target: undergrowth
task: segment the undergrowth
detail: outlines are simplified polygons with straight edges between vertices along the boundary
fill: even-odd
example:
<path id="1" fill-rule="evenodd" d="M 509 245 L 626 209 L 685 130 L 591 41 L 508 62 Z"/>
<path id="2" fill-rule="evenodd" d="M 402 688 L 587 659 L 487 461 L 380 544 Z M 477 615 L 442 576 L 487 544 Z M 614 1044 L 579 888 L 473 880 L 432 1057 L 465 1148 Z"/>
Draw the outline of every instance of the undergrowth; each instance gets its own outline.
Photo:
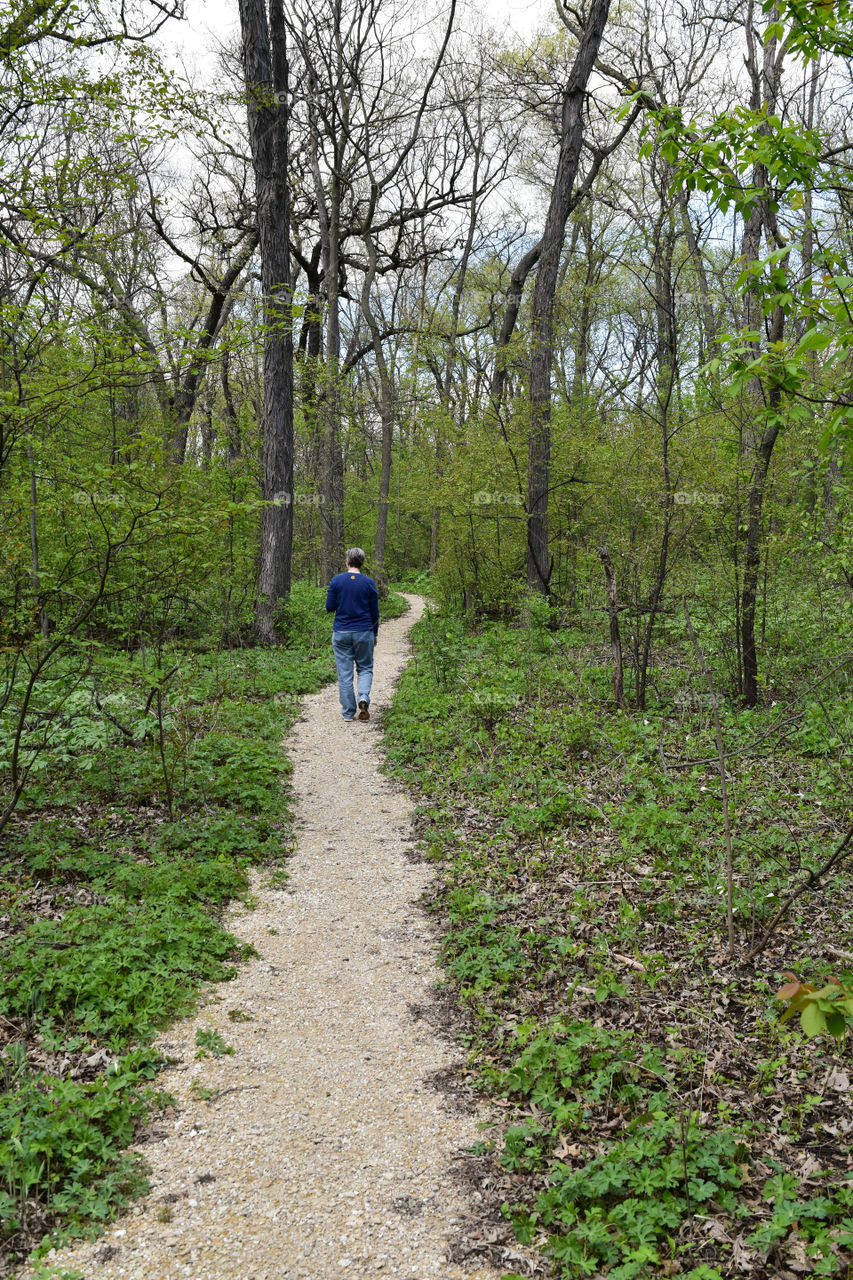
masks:
<path id="1" fill-rule="evenodd" d="M 4 1276 L 40 1242 L 40 1253 L 61 1239 L 95 1232 L 146 1185 L 144 1162 L 125 1150 L 152 1109 L 170 1103 L 156 1091 L 157 1055 L 150 1046 L 157 1032 L 194 1009 L 201 984 L 229 979 L 250 951 L 225 929 L 221 920 L 230 899 L 245 899 L 252 865 L 269 867 L 271 884 L 282 885 L 293 840 L 287 796 L 288 763 L 282 743 L 295 714 L 297 697 L 331 679 L 334 671 L 323 591 L 297 585 L 288 608 L 288 645 L 272 650 L 100 652 L 64 712 L 48 749 L 40 753 L 31 785 L 6 833 L 0 883 L 0 1257 Z M 400 595 L 382 602 L 384 617 L 397 616 L 407 607 Z M 225 1045 L 201 1039 L 199 1053 L 229 1052 Z M 0 742 L 0 769 L 9 745 Z"/>
<path id="2" fill-rule="evenodd" d="M 432 904 L 445 923 L 442 963 L 467 1017 L 462 1037 L 475 1078 L 508 1118 L 471 1151 L 471 1170 L 492 1205 L 490 1260 L 498 1265 L 517 1240 L 556 1278 L 690 1276 L 692 1280 L 853 1275 L 853 1177 L 850 1036 L 805 1039 L 799 1027 L 781 1024 L 776 991 L 791 972 L 805 980 L 849 979 L 853 955 L 853 913 L 844 863 L 795 901 L 760 952 L 748 959 L 787 893 L 824 860 L 851 824 L 850 767 L 853 720 L 850 671 L 836 668 L 815 694 L 799 696 L 795 683 L 771 705 L 750 713 L 720 699 L 733 830 L 735 955 L 727 953 L 724 833 L 711 709 L 689 649 L 673 640 L 654 669 L 655 698 L 644 712 L 622 713 L 612 708 L 611 671 L 583 634 L 548 627 L 535 615 L 518 625 L 464 620 L 430 611 L 415 630 L 416 658 L 407 668 L 388 719 L 390 766 L 420 791 L 419 825 L 423 854 L 438 863 L 439 886 Z"/>

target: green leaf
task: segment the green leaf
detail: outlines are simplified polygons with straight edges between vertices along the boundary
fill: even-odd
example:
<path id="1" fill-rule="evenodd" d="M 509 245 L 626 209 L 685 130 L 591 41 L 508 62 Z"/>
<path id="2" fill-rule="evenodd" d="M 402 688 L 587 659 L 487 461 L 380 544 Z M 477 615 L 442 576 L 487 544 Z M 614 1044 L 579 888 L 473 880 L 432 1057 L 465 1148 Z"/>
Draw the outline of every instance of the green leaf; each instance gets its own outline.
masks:
<path id="1" fill-rule="evenodd" d="M 844 1039 L 846 1032 L 846 1021 L 842 1013 L 835 1011 L 825 1015 L 826 1024 L 829 1031 L 839 1041 Z"/>
<path id="2" fill-rule="evenodd" d="M 814 1037 L 826 1031 L 826 1018 L 824 1014 L 815 1003 L 810 1001 L 803 1010 L 801 1017 L 802 1029 L 807 1036 Z"/>

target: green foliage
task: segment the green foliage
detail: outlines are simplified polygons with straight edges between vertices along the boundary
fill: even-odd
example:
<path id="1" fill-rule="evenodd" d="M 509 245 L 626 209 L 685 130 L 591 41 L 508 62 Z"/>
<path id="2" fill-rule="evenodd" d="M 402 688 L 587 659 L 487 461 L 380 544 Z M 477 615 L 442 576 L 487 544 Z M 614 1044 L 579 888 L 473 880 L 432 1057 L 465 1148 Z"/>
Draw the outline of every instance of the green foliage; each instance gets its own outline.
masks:
<path id="1" fill-rule="evenodd" d="M 55 1079 L 29 1066 L 24 1039 L 13 1043 L 0 1060 L 5 1091 L 0 1092 L 0 1244 L 26 1252 L 26 1202 L 38 1204 L 51 1230 L 82 1231 L 106 1220 L 144 1185 L 139 1161 L 122 1154 L 155 1099 L 142 1083 L 154 1074 L 156 1057 L 145 1047 L 159 1030 L 194 1008 L 200 984 L 227 979 L 248 950 L 223 928 L 221 917 L 229 900 L 247 895 L 249 865 L 263 862 L 284 878 L 283 859 L 292 846 L 285 787 L 290 768 L 281 747 L 300 693 L 317 688 L 331 673 L 329 627 L 318 588 L 295 590 L 291 648 L 198 653 L 172 647 L 155 663 L 93 646 L 89 668 L 45 696 L 62 702 L 62 716 L 38 763 L 21 815 L 8 826 L 0 904 L 10 923 L 0 947 L 0 1015 L 43 1049 L 95 1059 L 91 1080 Z M 199 1031 L 199 1052 L 217 1055 L 233 1052 L 215 1031 Z M 28 904 L 46 895 L 51 909 L 44 915 Z M 160 716 L 151 697 L 152 688 L 161 690 Z M 100 1054 L 113 1061 L 105 1072 Z"/>
<path id="2" fill-rule="evenodd" d="M 797 1179 L 789 1175 L 779 1175 L 769 1178 L 763 1187 L 763 1198 L 772 1204 L 772 1217 L 747 1237 L 747 1243 L 769 1256 L 783 1248 L 787 1252 L 795 1248 L 800 1255 L 797 1262 L 804 1264 L 811 1275 L 836 1276 L 840 1274 L 838 1248 L 849 1248 L 853 1241 L 853 1184 L 849 1181 L 837 1189 L 828 1189 L 826 1194 L 804 1197 Z"/>
<path id="3" fill-rule="evenodd" d="M 251 812 L 257 812 L 268 808 L 271 800 L 279 793 L 282 765 L 280 752 L 271 744 L 253 742 L 232 734 L 214 732 L 208 734 L 192 754 L 192 769 L 187 778 L 187 794 L 190 799 L 203 796 L 211 802 L 224 808 L 237 804 Z"/>
<path id="4" fill-rule="evenodd" d="M 200 1059 L 209 1056 L 217 1057 L 234 1055 L 234 1049 L 225 1042 L 219 1032 L 214 1029 L 207 1028 L 205 1029 L 199 1028 L 196 1032 L 195 1042 L 198 1047 L 196 1057 Z"/>
<path id="5" fill-rule="evenodd" d="M 395 592 L 413 592 L 427 596 L 430 594 L 430 573 L 424 569 L 418 569 L 407 572 L 392 584 Z"/>
<path id="6" fill-rule="evenodd" d="M 451 920 L 456 924 L 443 943 L 442 957 L 448 970 L 460 985 L 463 996 L 489 989 L 494 996 L 512 984 L 522 980 L 529 963 L 524 954 L 517 929 L 511 926 L 503 928 L 498 921 L 499 913 L 511 904 L 497 901 L 482 893 L 469 894 L 462 888 L 451 895 L 449 906 Z"/>
<path id="7" fill-rule="evenodd" d="M 674 174 L 672 190 L 705 192 L 723 214 L 735 212 L 746 223 L 757 209 L 799 225 L 798 233 L 779 240 L 760 257 L 742 263 L 737 288 L 759 302 L 763 317 L 783 316 L 786 322 L 772 342 L 755 326 L 720 335 L 721 354 L 709 362 L 708 373 L 721 378 L 735 402 L 758 384 L 765 389 L 764 399 L 751 409 L 767 426 L 788 428 L 797 423 L 813 428 L 815 400 L 821 402 L 821 445 L 825 450 L 852 435 L 853 419 L 849 403 L 850 352 L 853 347 L 850 300 L 853 281 L 847 270 L 847 255 L 830 245 L 813 253 L 804 245 L 816 227 L 799 216 L 805 197 L 832 190 L 836 179 L 826 163 L 826 136 L 819 124 L 811 128 L 773 113 L 765 102 L 759 107 L 738 106 L 703 120 L 687 120 L 682 105 L 655 106 L 643 93 L 634 95 L 650 108 L 643 153 L 648 157 L 658 150 Z M 849 8 L 845 1 L 837 23 L 834 4 L 808 6 L 795 0 L 776 9 L 768 3 L 764 7 L 770 17 L 763 36 L 767 45 L 782 41 L 808 58 L 817 57 L 822 48 L 849 55 L 853 42 Z M 800 278 L 791 270 L 794 253 L 814 266 Z M 816 357 L 822 357 L 821 388 L 816 384 Z"/>
<path id="8" fill-rule="evenodd" d="M 666 1257 L 673 1257 L 670 1243 L 692 1211 L 733 1206 L 733 1192 L 741 1186 L 744 1150 L 735 1135 L 726 1130 L 708 1131 L 668 1110 L 663 1096 L 651 1100 L 652 1111 L 632 1124 L 630 1134 L 614 1143 L 607 1151 L 577 1170 L 558 1162 L 549 1170 L 548 1187 L 537 1197 L 533 1209 L 510 1211 L 518 1238 L 528 1245 L 540 1229 L 548 1233 L 547 1251 L 557 1265 L 557 1274 L 565 1280 L 602 1273 L 618 1280 L 654 1275 Z"/>
<path id="9" fill-rule="evenodd" d="M 587 1118 L 603 1099 L 609 1098 L 616 1103 L 633 1103 L 644 1096 L 640 1082 L 642 1070 L 642 1051 L 631 1033 L 610 1031 L 586 1021 L 573 1022 L 557 1019 L 538 1031 L 524 1047 L 508 1071 L 492 1075 L 494 1087 L 510 1096 L 519 1096 L 552 1119 L 554 1129 L 586 1127 Z"/>
<path id="10" fill-rule="evenodd" d="M 801 1236 L 788 1213 L 757 1202 L 755 1168 L 777 1151 L 794 1152 L 801 1141 L 833 1143 L 835 1103 L 823 1091 L 828 1065 L 819 1039 L 815 1062 L 802 1060 L 800 1039 L 779 1028 L 767 980 L 745 996 L 742 980 L 725 965 L 722 869 L 725 857 L 712 720 L 704 686 L 692 677 L 682 629 L 670 622 L 668 647 L 658 663 L 654 701 L 644 713 L 614 714 L 593 636 L 552 633 L 546 611 L 509 622 L 428 614 L 416 630 L 416 649 L 388 717 L 387 745 L 395 769 L 421 791 L 420 830 L 425 854 L 438 864 L 444 932 L 441 961 L 470 1017 L 469 1060 L 486 1090 L 504 1097 L 504 1131 L 478 1150 L 516 1202 L 508 1211 L 523 1243 L 544 1247 L 559 1276 L 649 1277 L 671 1274 L 718 1280 L 731 1270 L 730 1247 L 719 1231 L 710 1245 L 700 1224 L 713 1219 L 732 1241 L 749 1229 L 752 1250 L 784 1264 L 779 1248 L 804 1249 L 816 1274 L 843 1274 L 847 1260 L 845 1192 L 832 1168 L 824 1175 L 833 1204 L 831 1229 L 818 1240 L 820 1197 Z M 826 860 L 826 828 L 846 830 L 850 805 L 834 760 L 847 758 L 849 689 L 845 675 L 822 696 L 746 713 L 729 700 L 720 701 L 734 831 L 736 937 L 742 955 L 803 870 Z M 799 897 L 783 938 L 810 938 L 811 921 L 822 921 L 827 899 Z M 823 891 L 845 903 L 843 870 Z"/>
<path id="11" fill-rule="evenodd" d="M 841 0 L 837 3 L 808 3 L 804 0 L 765 0 L 763 7 L 766 13 L 775 13 L 778 18 L 776 35 L 778 39 L 785 38 L 791 51 L 800 54 L 809 60 L 815 59 L 821 53 L 835 54 L 843 58 L 853 57 L 853 14 L 848 0 Z"/>
<path id="12" fill-rule="evenodd" d="M 41 1196 L 52 1212 L 63 1217 L 67 1231 L 75 1235 L 94 1222 L 106 1223 L 130 1197 L 148 1190 L 142 1159 L 123 1152 L 133 1139 L 135 1127 L 150 1108 L 150 1082 L 156 1073 L 157 1057 L 148 1050 L 137 1050 L 115 1060 L 106 1073 L 90 1083 L 57 1078 L 44 1073 L 30 1073 L 22 1062 L 15 1063 L 9 1080 L 10 1050 L 0 1060 L 10 1086 L 0 1094 L 0 1206 L 5 1234 L 20 1230 L 22 1210 L 28 1199 Z"/>
<path id="13" fill-rule="evenodd" d="M 37 1010 L 42 1019 L 58 1020 L 118 1048 L 140 1039 L 146 1040 L 175 1017 L 190 1010 L 199 982 L 224 980 L 236 972 L 227 961 L 240 954 L 237 943 L 205 910 L 207 888 L 219 893 L 227 879 L 234 890 L 242 887 L 240 875 L 214 863 L 200 883 L 195 862 L 190 873 L 168 869 L 163 877 L 165 892 L 156 889 L 137 899 L 116 895 L 107 904 L 67 910 L 61 922 L 37 921 L 7 949 L 2 961 L 6 975 L 0 1009 L 8 1017 L 26 1018 Z"/>
<path id="14" fill-rule="evenodd" d="M 405 615 L 410 608 L 409 603 L 399 591 L 390 591 L 385 598 L 380 600 L 380 620 L 397 618 Z M 424 591 L 426 587 L 420 586 L 411 588 L 403 586 L 402 590 Z"/>
<path id="15" fill-rule="evenodd" d="M 788 1007 L 779 1020 L 784 1023 L 798 1013 L 803 1032 L 808 1038 L 828 1033 L 840 1042 L 844 1040 L 848 1026 L 853 1026 L 853 985 L 833 979 L 821 986 L 803 982 L 790 972 L 787 983 L 777 992 L 776 999 L 788 1002 Z"/>

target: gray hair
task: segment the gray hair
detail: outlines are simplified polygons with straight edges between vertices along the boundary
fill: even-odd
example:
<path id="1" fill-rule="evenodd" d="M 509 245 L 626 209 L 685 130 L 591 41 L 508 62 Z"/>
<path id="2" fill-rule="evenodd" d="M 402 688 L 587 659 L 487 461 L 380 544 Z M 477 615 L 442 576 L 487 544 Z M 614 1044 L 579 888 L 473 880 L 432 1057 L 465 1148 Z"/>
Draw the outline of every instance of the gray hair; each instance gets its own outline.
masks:
<path id="1" fill-rule="evenodd" d="M 358 547 L 352 547 L 347 550 L 346 555 L 346 563 L 357 568 L 361 568 L 366 558 L 364 550 Z"/>

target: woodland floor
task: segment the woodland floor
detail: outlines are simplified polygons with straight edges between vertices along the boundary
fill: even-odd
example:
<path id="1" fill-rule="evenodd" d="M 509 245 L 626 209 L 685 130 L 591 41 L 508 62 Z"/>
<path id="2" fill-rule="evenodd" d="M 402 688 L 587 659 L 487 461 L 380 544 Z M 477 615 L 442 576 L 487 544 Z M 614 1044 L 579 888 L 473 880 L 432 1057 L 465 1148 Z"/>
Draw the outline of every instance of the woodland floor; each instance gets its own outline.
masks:
<path id="1" fill-rule="evenodd" d="M 622 1280 L 679 1275 L 690 1280 L 791 1280 L 806 1275 L 853 1277 L 853 1105 L 850 1038 L 806 1037 L 796 1020 L 783 1025 L 777 991 L 792 974 L 833 991 L 853 987 L 853 922 L 848 863 L 799 898 L 767 936 L 779 904 L 840 846 L 851 821 L 847 739 L 815 735 L 813 710 L 794 697 L 749 715 L 727 702 L 722 713 L 730 788 L 735 792 L 734 956 L 727 954 L 722 819 L 711 716 L 701 698 L 693 709 L 670 694 L 690 673 L 658 667 L 663 692 L 645 714 L 614 712 L 607 665 L 591 665 L 589 650 L 561 635 L 488 622 L 467 630 L 448 613 L 427 617 L 386 725 L 386 750 L 409 788 L 416 788 L 422 849 L 442 867 L 433 909 L 443 923 L 442 962 L 467 1020 L 469 1063 L 505 1119 L 464 1168 L 484 1197 L 492 1244 L 476 1254 L 503 1264 L 510 1241 L 542 1250 L 537 1266 L 515 1265 L 514 1274 Z M 832 734 L 846 704 L 839 694 L 822 702 Z"/>
<path id="2" fill-rule="evenodd" d="M 29 1196 L 25 1227 L 8 1247 L 14 1260 L 59 1228 L 87 1236 L 99 1215 L 98 1186 L 118 1188 L 99 1218 L 129 1204 L 99 1240 L 55 1250 L 25 1280 L 339 1280 L 472 1280 L 681 1276 L 683 1280 L 793 1280 L 853 1276 L 853 1102 L 850 1045 L 781 1025 L 776 990 L 790 971 L 819 984 L 836 971 L 852 986 L 853 924 L 847 864 L 798 903 L 751 959 L 749 953 L 789 889 L 836 847 L 851 823 L 841 694 L 830 708 L 831 743 L 809 707 L 775 703 L 750 717 L 724 704 L 723 718 L 736 817 L 735 956 L 727 955 L 720 873 L 721 819 L 707 706 L 662 694 L 648 714 L 614 714 L 608 680 L 565 635 L 496 625 L 468 631 L 452 615 L 426 614 L 410 665 L 391 700 L 424 601 L 409 594 L 410 614 L 382 622 L 370 723 L 342 724 L 335 684 L 297 699 L 329 677 L 327 636 L 302 637 L 269 668 L 253 660 L 209 706 L 201 701 L 226 668 L 196 675 L 182 823 L 166 823 L 162 804 L 121 804 L 123 776 L 145 777 L 146 747 L 118 746 L 110 759 L 99 832 L 95 804 L 68 807 L 36 837 L 39 807 L 25 814 L 6 897 L 51 922 L 8 913 L 6 1012 L 0 1019 L 12 1118 L 35 1099 L 48 1113 L 46 1139 L 33 1119 L 21 1134 L 33 1151 L 71 1152 Z M 270 795 L 288 806 L 279 859 L 258 846 L 251 878 L 225 844 L 275 831 L 281 815 Z M 118 1158 L 144 1114 L 134 1150 L 150 1168 L 150 1191 L 134 1201 Z M 130 988 L 120 966 L 147 962 L 149 950 L 163 961 Z M 64 853 L 54 834 L 80 821 L 87 827 Z M 16 1035 L 36 1076 L 14 1076 Z M 175 1022 L 203 981 L 205 996 L 194 1018 Z M 164 1060 L 151 1108 L 136 1096 Z M 55 970 L 41 1014 L 30 989 Z M 99 953 L 97 935 L 115 918 L 123 926 Z M 163 908 L 137 900 L 162 881 Z M 187 973 L 186 1005 L 165 983 Z M 78 986 L 100 964 L 88 1005 Z M 243 963 L 203 968 L 201 953 Z M 190 959 L 166 945 L 186 933 Z M 677 691 L 690 673 L 677 668 L 669 681 Z M 71 1123 L 82 1104 L 88 1129 Z M 215 904 L 233 902 L 221 922 Z"/>
<path id="3" fill-rule="evenodd" d="M 494 1280 L 498 1273 L 482 1262 L 476 1271 L 447 1261 L 448 1249 L 478 1230 L 465 1216 L 477 1207 L 454 1173 L 454 1163 L 480 1135 L 476 1108 L 460 1106 L 443 1083 L 452 1075 L 455 1050 L 434 1023 L 437 940 L 434 927 L 415 903 L 433 878 L 431 868 L 412 857 L 409 800 L 383 774 L 377 717 L 408 657 L 407 633 L 424 605 L 412 596 L 410 615 L 384 624 L 377 649 L 372 722 L 342 724 L 335 685 L 307 697 L 289 744 L 299 840 L 285 888 L 270 887 L 268 873 L 255 873 L 253 908 L 232 910 L 228 928 L 260 953 L 230 983 L 211 987 L 197 1017 L 174 1025 L 156 1042 L 169 1064 L 158 1083 L 177 1100 L 148 1131 L 140 1147 L 151 1169 L 151 1193 L 117 1220 L 100 1240 L 48 1254 L 47 1266 L 105 1280 L 157 1280 L 187 1276 L 197 1280 L 324 1280 L 340 1276 L 428 1280 Z M 199 1058 L 197 1032 L 208 1033 L 213 1052 Z"/>

